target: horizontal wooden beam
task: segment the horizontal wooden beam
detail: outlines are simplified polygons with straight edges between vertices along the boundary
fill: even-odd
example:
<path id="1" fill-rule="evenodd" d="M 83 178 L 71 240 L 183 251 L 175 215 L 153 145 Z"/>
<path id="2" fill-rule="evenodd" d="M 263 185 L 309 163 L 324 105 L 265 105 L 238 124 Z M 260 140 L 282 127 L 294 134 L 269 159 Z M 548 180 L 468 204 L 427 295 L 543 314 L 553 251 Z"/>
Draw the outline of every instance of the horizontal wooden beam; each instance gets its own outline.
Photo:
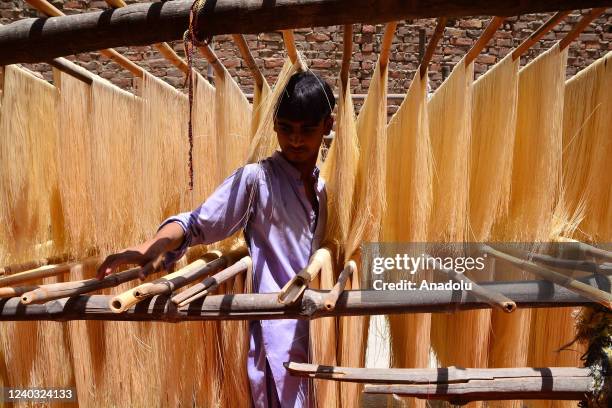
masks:
<path id="1" fill-rule="evenodd" d="M 279 0 L 272 2 L 257 0 L 219 0 L 214 2 L 208 2 L 198 20 L 198 32 L 203 35 L 259 33 L 298 28 L 337 25 L 356 23 L 382 23 L 410 18 L 455 17 L 482 15 L 497 16 L 509 16 L 530 13 L 612 6 L 612 0 L 499 0 L 494 2 L 486 0 L 419 0 L 407 2 L 403 0 Z M 181 39 L 188 26 L 189 13 L 192 2 L 183 0 L 153 3 L 139 3 L 116 9 L 60 17 L 24 19 L 0 28 L 0 65 L 23 62 L 38 62 L 57 57 L 114 47 L 144 45 Z"/>
<path id="2" fill-rule="evenodd" d="M 364 368 L 333 366 L 291 362 L 287 362 L 283 364 L 290 374 L 294 376 L 350 382 L 377 384 L 443 384 L 451 382 L 463 382 L 473 380 L 491 380 L 505 378 L 528 378 L 575 377 L 590 378 L 590 368 L 564 367 L 549 367 L 535 368 L 529 367 L 507 368 L 463 368 L 459 367 L 423 368 Z"/>
<path id="3" fill-rule="evenodd" d="M 278 302 L 277 293 L 212 295 L 179 309 L 167 296 L 156 296 L 141 302 L 123 313 L 117 314 L 110 309 L 108 303 L 112 296 L 100 295 L 83 295 L 36 304 L 22 305 L 18 297 L 0 300 L 0 321 L 15 320 L 116 320 L 139 321 L 164 321 L 175 322 L 191 320 L 247 320 L 288 319 L 312 319 L 329 316 L 340 316 L 413 313 L 446 312 L 491 308 L 488 304 L 479 300 L 467 291 L 438 290 L 396 291 L 356 290 L 342 292 L 333 311 L 326 310 L 325 301 L 329 291 L 307 289 L 300 301 L 292 305 L 284 305 Z M 501 283 L 479 283 L 484 287 L 499 292 L 515 301 L 518 308 L 584 306 L 594 304 L 587 299 L 567 289 L 549 282 L 539 281 L 520 281 Z M 582 279 L 586 283 L 609 291 L 612 284 L 612 278 L 598 275 Z"/>
<path id="4" fill-rule="evenodd" d="M 474 401 L 505 400 L 583 400 L 591 390 L 593 383 L 593 379 L 588 377 L 558 376 L 560 377 L 550 377 L 504 378 L 488 380 L 475 380 L 456 383 L 434 384 L 396 384 L 392 385 L 370 384 L 365 385 L 364 392 L 371 394 L 392 394 L 407 397 L 415 397 L 420 399 L 445 400 L 452 404 L 461 405 Z"/>

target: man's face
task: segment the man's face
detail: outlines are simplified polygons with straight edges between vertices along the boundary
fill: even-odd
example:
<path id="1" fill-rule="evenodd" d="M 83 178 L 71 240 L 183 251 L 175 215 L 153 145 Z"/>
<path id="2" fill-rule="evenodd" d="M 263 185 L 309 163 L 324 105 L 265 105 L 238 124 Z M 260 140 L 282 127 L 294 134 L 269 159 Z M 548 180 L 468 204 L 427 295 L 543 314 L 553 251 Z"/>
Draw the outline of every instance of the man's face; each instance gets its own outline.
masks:
<path id="1" fill-rule="evenodd" d="M 316 161 L 321 143 L 324 136 L 329 134 L 333 125 L 333 120 L 331 115 L 317 122 L 296 121 L 280 118 L 275 119 L 274 129 L 277 134 L 279 144 L 284 156 L 291 162 L 298 163 L 305 163 L 311 161 Z"/>

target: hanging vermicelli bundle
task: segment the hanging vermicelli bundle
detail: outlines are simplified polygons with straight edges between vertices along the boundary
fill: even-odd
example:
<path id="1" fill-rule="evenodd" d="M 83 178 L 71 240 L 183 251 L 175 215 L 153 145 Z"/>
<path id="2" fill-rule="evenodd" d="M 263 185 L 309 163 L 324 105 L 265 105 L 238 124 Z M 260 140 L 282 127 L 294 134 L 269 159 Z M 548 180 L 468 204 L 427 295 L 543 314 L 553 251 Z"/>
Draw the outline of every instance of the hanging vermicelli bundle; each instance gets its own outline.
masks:
<path id="1" fill-rule="evenodd" d="M 0 192 L 0 245 L 7 256 L 3 263 L 16 263 L 46 257 L 56 249 L 61 251 L 63 244 L 61 236 L 52 236 L 49 231 L 55 232 L 58 228 L 50 222 L 59 224 L 60 230 L 63 223 L 57 195 L 57 176 L 54 160 L 57 136 L 57 115 L 56 106 L 57 90 L 53 86 L 24 69 L 14 65 L 4 66 L 4 88 L 2 96 L 0 119 Z M 53 246 L 41 245 L 54 238 Z"/>
<path id="2" fill-rule="evenodd" d="M 563 112 L 563 88 L 567 53 L 556 45 L 520 70 L 517 109 L 517 114 L 510 203 L 508 215 L 500 220 L 494 227 L 493 235 L 500 240 L 530 242 L 540 242 L 548 240 L 556 204 L 559 199 L 559 192 L 561 153 L 561 123 Z M 528 365 L 529 344 L 545 333 L 540 323 L 534 324 L 539 318 L 532 321 L 533 311 L 523 309 L 514 312 L 510 315 L 494 310 L 492 314 L 492 337 L 489 361 L 489 367 L 508 367 Z M 510 280 L 533 279 L 533 276 L 510 267 L 503 269 L 501 265 L 496 270 L 496 280 Z M 520 401 L 503 405 L 521 406 Z"/>
<path id="3" fill-rule="evenodd" d="M 92 182 L 92 195 L 94 222 L 90 235 L 102 253 L 113 252 L 139 242 L 140 234 L 135 225 L 137 218 L 134 213 L 136 196 L 132 178 L 127 176 L 134 173 L 134 162 L 128 153 L 134 151 L 136 142 L 140 127 L 140 100 L 135 96 L 112 85 L 106 81 L 96 78 L 92 84 L 92 109 L 91 113 L 92 123 L 91 154 L 93 158 L 91 165 Z"/>
<path id="4" fill-rule="evenodd" d="M 189 207 L 193 209 L 206 200 L 206 199 L 214 190 L 219 184 L 221 176 L 217 174 L 218 167 L 217 162 L 217 145 L 216 122 L 215 88 L 201 75 L 197 74 L 193 76 L 194 83 L 193 98 L 193 142 L 194 188 L 192 194 L 192 199 Z"/>
<path id="5" fill-rule="evenodd" d="M 374 71 L 367 95 L 356 122 L 356 126 L 360 151 L 353 197 L 353 210 L 346 242 L 344 247 L 346 263 L 350 258 L 355 257 L 361 242 L 376 242 L 379 238 L 385 203 L 386 129 L 387 114 L 386 110 L 387 88 L 387 67 L 381 68 L 379 60 Z M 363 367 L 365 363 L 365 351 L 369 321 L 368 316 L 340 318 L 338 361 L 341 366 Z M 341 383 L 341 402 L 343 407 L 350 407 L 359 405 L 361 384 L 349 383 Z M 364 274 L 357 258 L 358 267 L 346 286 L 347 290 L 358 289 L 367 283 L 370 277 Z"/>
<path id="6" fill-rule="evenodd" d="M 13 65 L 4 67 L 4 80 L 0 116 L 0 159 L 2 168 L 0 178 L 0 241 L 6 256 L 3 261 L 17 262 L 45 257 L 64 250 L 63 218 L 58 186 L 58 176 L 55 161 L 55 153 L 57 145 L 57 89 L 23 68 Z M 23 384 L 33 387 L 73 386 L 74 378 L 64 330 L 65 323 L 47 322 L 2 322 L 0 330 L 0 347 L 2 358 L 2 382 L 10 387 Z M 32 283 L 53 283 L 58 281 L 58 277 L 49 277 Z"/>
<path id="7" fill-rule="evenodd" d="M 387 167 L 386 171 L 387 205 L 384 217 L 382 236 L 382 241 L 387 242 L 408 243 L 425 242 L 427 238 L 427 226 L 432 203 L 432 155 L 429 134 L 427 108 L 427 73 L 422 78 L 418 70 L 399 109 L 392 117 L 387 128 Z M 391 367 L 426 368 L 429 362 L 429 355 L 431 314 L 388 315 L 391 350 Z M 385 274 L 390 282 L 398 282 L 402 279 L 410 279 L 410 277 L 390 271 Z M 425 401 L 414 399 L 410 401 L 413 406 L 425 406 Z"/>
<path id="8" fill-rule="evenodd" d="M 353 197 L 354 185 L 357 169 L 359 154 L 354 111 L 350 89 L 344 89 L 341 84 L 336 121 L 336 133 L 325 161 L 322 166 L 321 177 L 326 181 L 327 208 L 328 212 L 325 237 L 323 245 L 335 251 L 334 265 L 341 265 L 344 260 L 344 247 L 347 237 L 352 209 L 346 197 Z M 316 319 L 311 322 L 311 350 L 312 361 L 317 364 L 334 365 L 338 363 L 338 335 L 337 331 L 339 319 L 334 318 Z M 340 406 L 340 383 L 326 381 L 314 381 L 316 403 L 332 406 Z M 318 279 L 310 286 L 330 290 L 335 283 L 335 278 L 324 269 L 320 273 Z"/>
<path id="9" fill-rule="evenodd" d="M 609 159 L 612 155 L 612 102 L 609 91 L 612 87 L 612 52 L 608 52 L 605 56 L 596 61 L 566 82 L 563 115 L 563 179 L 566 200 L 570 213 L 580 212 L 579 207 L 585 206 L 584 218 L 580 224 L 578 237 L 592 242 L 612 242 L 612 173 L 609 169 Z"/>
<path id="10" fill-rule="evenodd" d="M 151 180 L 147 181 L 152 189 L 151 196 L 158 195 L 153 201 L 154 207 L 149 209 L 155 216 L 151 225 L 152 229 L 144 233 L 147 238 L 153 235 L 162 219 L 188 209 L 189 200 L 187 196 L 188 176 L 188 169 L 186 165 L 188 154 L 188 130 L 185 119 L 188 115 L 188 100 L 187 96 L 162 80 L 150 75 L 145 75 L 143 79 L 141 96 L 143 101 L 143 137 L 135 149 L 140 149 L 144 143 L 149 143 L 149 156 L 144 159 L 147 164 L 143 172 Z M 149 195 L 145 189 L 144 194 Z M 159 190 L 159 194 L 154 193 Z"/>
<path id="11" fill-rule="evenodd" d="M 216 105 L 217 152 L 222 180 L 229 176 L 232 172 L 246 163 L 247 151 L 251 137 L 251 125 L 252 107 L 238 85 L 231 77 L 229 72 L 225 71 L 225 75 L 215 77 Z"/>
<path id="12" fill-rule="evenodd" d="M 359 160 L 359 145 L 355 120 L 355 113 L 350 88 L 344 89 L 341 86 L 339 96 L 335 136 L 321 171 L 321 177 L 325 179 L 328 207 L 328 217 L 326 227 L 325 242 L 337 250 L 336 257 L 340 264 L 345 260 L 345 245 L 347 241 L 351 219 L 354 209 L 349 198 L 354 196 L 355 182 Z"/>
<path id="13" fill-rule="evenodd" d="M 561 173 L 563 94 L 567 50 L 562 51 L 555 45 L 522 69 L 519 74 L 519 89 L 517 109 L 517 120 L 514 153 L 511 197 L 508 217 L 501 225 L 505 239 L 516 241 L 543 241 L 548 239 L 549 227 L 559 192 Z"/>
<path id="14" fill-rule="evenodd" d="M 238 168 L 246 164 L 249 144 L 251 140 L 251 125 L 252 107 L 240 88 L 226 70 L 223 75 L 217 76 L 215 82 L 215 114 L 216 136 L 216 154 L 218 173 L 221 177 L 218 181 L 218 185 Z M 222 358 L 221 367 L 222 378 L 220 382 L 221 402 L 222 406 L 239 406 L 245 395 L 250 395 L 249 383 L 245 367 L 248 351 L 248 321 L 222 321 L 220 324 L 219 345 Z M 250 292 L 252 282 L 245 282 L 245 274 L 233 278 L 225 284 L 225 293 L 238 293 L 247 288 Z M 228 239 L 219 244 L 225 250 L 229 250 L 235 241 L 234 237 Z"/>
<path id="15" fill-rule="evenodd" d="M 254 137 L 256 133 L 260 123 L 264 108 L 268 102 L 268 98 L 271 98 L 272 91 L 264 77 L 262 87 L 255 85 L 254 90 L 253 101 L 252 106 L 251 129 L 251 136 Z"/>
<path id="16" fill-rule="evenodd" d="M 91 125 L 91 89 L 89 85 L 62 72 L 55 70 L 54 77 L 60 93 L 58 108 L 58 140 L 56 156 L 56 161 L 61 177 L 58 178 L 60 195 L 62 203 L 64 223 L 67 237 L 67 250 L 77 259 L 81 259 L 86 256 L 87 249 L 91 247 L 92 241 L 91 227 L 93 223 L 92 183 L 91 168 L 92 164 L 91 145 L 92 130 Z"/>
<path id="17" fill-rule="evenodd" d="M 496 238 L 491 236 L 492 227 L 495 221 L 507 213 L 512 179 L 512 164 L 516 124 L 516 112 L 518 92 L 518 74 L 520 59 L 513 60 L 511 53 L 474 82 L 473 89 L 472 126 L 469 212 L 470 240 L 481 242 Z"/>
<path id="18" fill-rule="evenodd" d="M 555 240 L 561 235 L 566 237 L 579 236 L 584 239 L 592 240 L 599 235 L 608 238 L 612 237 L 610 230 L 611 217 L 606 217 L 606 210 L 609 206 L 610 183 L 612 179 L 609 174 L 606 156 L 612 153 L 612 144 L 609 137 L 611 129 L 610 118 L 612 111 L 608 89 L 612 84 L 612 72 L 606 63 L 612 54 L 608 52 L 607 56 L 595 62 L 565 83 L 563 101 L 563 139 L 562 190 L 553 221 L 553 233 L 550 240 Z M 538 309 L 533 312 L 531 344 L 528 364 L 555 366 L 581 366 L 580 357 L 585 350 L 583 346 L 562 347 L 573 340 L 575 333 L 575 308 Z M 531 405 L 539 407 L 566 407 L 575 406 L 575 402 L 564 402 L 557 401 L 548 403 L 540 402 Z"/>
<path id="19" fill-rule="evenodd" d="M 428 235 L 431 242 L 461 242 L 465 240 L 467 229 L 470 158 L 471 128 L 471 112 L 473 80 L 473 62 L 466 66 L 464 58 L 457 64 L 448 78 L 435 92 L 428 103 L 429 126 L 434 162 L 433 187 L 433 203 L 429 221 Z M 437 314 L 432 316 L 431 343 L 441 364 L 445 366 L 452 365 L 471 366 L 474 355 L 472 351 L 476 342 L 472 336 L 479 333 L 479 319 L 471 312 L 463 312 L 451 315 Z M 452 345 L 448 343 L 448 338 L 462 332 L 471 334 L 458 336 Z M 481 348 L 482 342 L 476 347 Z"/>
<path id="20" fill-rule="evenodd" d="M 493 67 L 473 84 L 473 93 L 472 106 L 466 113 L 471 116 L 470 158 L 468 211 L 469 219 L 467 238 L 474 241 L 486 241 L 495 238 L 490 235 L 493 222 L 507 211 L 511 179 L 513 144 L 516 120 L 516 107 L 519 59 L 513 61 L 510 54 Z M 436 326 L 446 320 L 446 327 L 436 330 L 440 335 L 435 337 L 436 348 L 443 365 L 458 365 L 468 367 L 486 367 L 488 363 L 488 347 L 490 334 L 491 310 L 481 310 L 457 313 L 451 316 L 435 316 Z M 481 276 L 470 276 L 474 280 L 485 280 L 487 277 Z M 456 338 L 456 342 L 447 348 L 449 338 Z"/>
<path id="21" fill-rule="evenodd" d="M 448 78 L 435 92 L 428 103 L 428 113 L 430 120 L 430 134 L 434 160 L 433 204 L 429 224 L 429 236 L 431 241 L 442 242 L 459 242 L 464 240 L 466 229 L 469 183 L 469 152 L 471 136 L 471 99 L 473 76 L 473 64 L 465 65 L 463 58 L 457 64 Z"/>

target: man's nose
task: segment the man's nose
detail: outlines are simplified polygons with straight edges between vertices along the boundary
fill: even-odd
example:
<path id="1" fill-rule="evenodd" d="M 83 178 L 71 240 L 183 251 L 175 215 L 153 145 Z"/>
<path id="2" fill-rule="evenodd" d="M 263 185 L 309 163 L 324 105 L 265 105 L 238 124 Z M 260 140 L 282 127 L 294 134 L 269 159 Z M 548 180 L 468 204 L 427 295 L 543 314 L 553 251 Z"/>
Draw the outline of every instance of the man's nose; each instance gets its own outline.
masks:
<path id="1" fill-rule="evenodd" d="M 289 141 L 293 144 L 299 144 L 301 143 L 303 138 L 303 134 L 301 130 L 295 130 L 290 134 L 289 139 Z"/>

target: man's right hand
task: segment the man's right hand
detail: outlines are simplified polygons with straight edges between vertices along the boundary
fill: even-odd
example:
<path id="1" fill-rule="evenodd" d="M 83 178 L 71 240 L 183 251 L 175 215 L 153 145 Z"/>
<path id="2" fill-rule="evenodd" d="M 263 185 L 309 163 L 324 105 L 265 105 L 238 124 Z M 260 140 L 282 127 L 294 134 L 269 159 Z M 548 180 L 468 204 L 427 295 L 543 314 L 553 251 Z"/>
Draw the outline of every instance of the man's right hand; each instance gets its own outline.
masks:
<path id="1" fill-rule="evenodd" d="M 183 229 L 176 222 L 172 222 L 165 225 L 159 230 L 154 238 L 136 246 L 128 248 L 117 253 L 109 255 L 98 268 L 96 278 L 100 280 L 104 279 L 104 277 L 113 273 L 121 266 L 132 264 L 142 266 L 141 270 L 138 275 L 142 281 L 150 274 L 162 270 L 164 257 L 166 253 L 177 248 L 182 244 L 184 237 Z"/>
<path id="2" fill-rule="evenodd" d="M 106 258 L 98 268 L 96 276 L 97 279 L 102 280 L 104 277 L 113 273 L 121 266 L 128 265 L 138 265 L 142 267 L 138 277 L 143 280 L 151 273 L 155 273 L 162 269 L 165 252 L 159 254 L 151 253 L 151 249 L 144 251 L 138 247 L 132 247 L 106 257 Z"/>

